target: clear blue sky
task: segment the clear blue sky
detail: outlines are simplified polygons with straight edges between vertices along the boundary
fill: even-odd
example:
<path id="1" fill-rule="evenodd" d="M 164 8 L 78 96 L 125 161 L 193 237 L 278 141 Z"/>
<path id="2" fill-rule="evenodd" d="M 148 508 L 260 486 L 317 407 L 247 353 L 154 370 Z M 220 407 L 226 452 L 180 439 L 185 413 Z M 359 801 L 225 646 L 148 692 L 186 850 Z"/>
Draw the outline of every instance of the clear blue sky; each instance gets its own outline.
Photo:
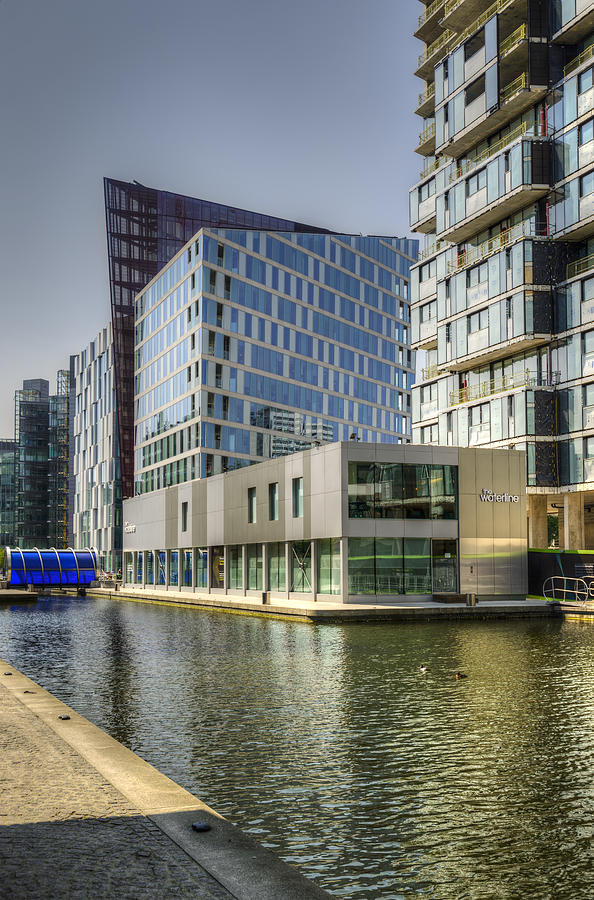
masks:
<path id="1" fill-rule="evenodd" d="M 408 235 L 407 194 L 421 167 L 414 151 L 420 123 L 412 112 L 421 84 L 411 74 L 421 46 L 411 35 L 422 6 L 415 0 L 156 0 L 0 0 L 0 338 L 0 438 L 13 434 L 13 394 L 24 378 L 46 377 L 55 388 L 55 371 L 91 340 L 110 318 L 102 186 L 103 175 L 318 224 L 340 231 Z"/>

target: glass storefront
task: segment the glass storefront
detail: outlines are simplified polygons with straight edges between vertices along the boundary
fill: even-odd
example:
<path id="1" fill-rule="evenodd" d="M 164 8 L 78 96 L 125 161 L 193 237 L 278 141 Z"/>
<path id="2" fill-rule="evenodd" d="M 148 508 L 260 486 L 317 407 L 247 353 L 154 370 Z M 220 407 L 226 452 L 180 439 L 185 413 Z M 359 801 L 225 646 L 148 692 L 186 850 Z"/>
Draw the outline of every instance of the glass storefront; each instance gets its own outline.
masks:
<path id="1" fill-rule="evenodd" d="M 166 585 L 166 561 L 167 555 L 165 550 L 159 550 L 158 553 L 158 560 L 159 564 L 158 575 L 158 585 Z"/>
<path id="2" fill-rule="evenodd" d="M 171 586 L 178 586 L 179 557 L 179 551 L 175 550 L 170 552 L 169 584 Z"/>
<path id="3" fill-rule="evenodd" d="M 248 590 L 262 590 L 262 544 L 251 544 L 246 546 L 247 556 L 247 586 Z"/>
<path id="4" fill-rule="evenodd" d="M 317 566 L 318 584 L 317 589 L 319 593 L 326 594 L 339 594 L 341 587 L 340 579 L 341 575 L 340 558 L 340 538 L 330 538 L 328 539 L 322 539 L 317 541 Z"/>
<path id="5" fill-rule="evenodd" d="M 297 541 L 291 543 L 290 547 L 291 573 L 291 578 L 290 591 L 304 593 L 312 593 L 311 548 L 311 541 Z"/>
<path id="6" fill-rule="evenodd" d="M 143 584 L 143 553 L 139 551 L 136 555 L 136 584 Z"/>
<path id="7" fill-rule="evenodd" d="M 387 595 L 396 594 L 429 594 L 433 591 L 446 592 L 458 592 L 457 540 L 433 540 L 426 538 L 348 538 L 348 594 L 362 595 L 369 594 Z"/>
<path id="8" fill-rule="evenodd" d="M 286 591 L 286 568 L 285 543 L 280 543 L 271 543 L 267 545 L 268 586 L 271 591 Z"/>
<path id="9" fill-rule="evenodd" d="M 211 548 L 211 587 L 215 589 L 224 589 L 225 585 L 225 569 L 224 546 L 216 546 Z"/>
<path id="10" fill-rule="evenodd" d="M 458 592 L 458 575 L 457 542 L 454 540 L 440 540 L 434 539 L 432 542 L 432 558 L 433 592 Z"/>
<path id="11" fill-rule="evenodd" d="M 146 583 L 150 585 L 154 585 L 154 555 L 153 551 L 148 551 L 146 555 Z"/>
<path id="12" fill-rule="evenodd" d="M 349 462 L 348 497 L 350 518 L 428 519 L 439 520 L 457 518 L 457 466 L 398 464 L 385 464 Z"/>
<path id="13" fill-rule="evenodd" d="M 187 587 L 192 587 L 192 550 L 183 550 L 183 585 Z"/>
<path id="14" fill-rule="evenodd" d="M 208 551 L 199 548 L 194 551 L 196 571 L 196 587 L 199 588 L 207 589 L 208 585 Z"/>
<path id="15" fill-rule="evenodd" d="M 240 545 L 227 546 L 228 582 L 228 586 L 230 590 L 243 590 L 243 547 Z"/>

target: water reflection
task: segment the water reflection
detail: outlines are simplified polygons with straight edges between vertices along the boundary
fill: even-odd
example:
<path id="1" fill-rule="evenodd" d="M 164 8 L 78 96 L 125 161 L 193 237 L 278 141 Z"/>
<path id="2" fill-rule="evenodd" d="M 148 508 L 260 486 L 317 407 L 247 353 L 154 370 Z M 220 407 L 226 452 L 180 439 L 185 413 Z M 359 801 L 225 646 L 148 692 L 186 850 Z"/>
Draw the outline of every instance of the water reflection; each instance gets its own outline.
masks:
<path id="1" fill-rule="evenodd" d="M 321 627 L 136 603 L 58 598 L 0 611 L 0 654 L 284 857 L 339 897 L 394 899 L 412 894 L 443 898 L 590 896 L 594 890 L 592 838 L 594 803 L 594 632 L 586 625 L 548 621 Z M 468 680 L 455 681 L 457 670 L 468 672 Z M 427 676 L 418 673 L 420 662 L 428 664 Z"/>

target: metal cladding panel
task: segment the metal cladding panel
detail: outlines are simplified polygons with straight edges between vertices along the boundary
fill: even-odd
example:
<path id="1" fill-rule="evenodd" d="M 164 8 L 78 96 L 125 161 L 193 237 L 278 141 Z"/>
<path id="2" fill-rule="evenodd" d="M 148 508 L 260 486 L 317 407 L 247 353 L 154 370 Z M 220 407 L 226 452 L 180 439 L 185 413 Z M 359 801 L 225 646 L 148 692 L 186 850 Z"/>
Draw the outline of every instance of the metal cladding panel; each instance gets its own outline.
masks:
<path id="1" fill-rule="evenodd" d="M 527 591 L 526 558 L 527 552 L 525 474 L 526 454 L 518 451 L 459 448 L 459 467 L 460 591 L 486 596 L 512 596 L 525 595 Z"/>

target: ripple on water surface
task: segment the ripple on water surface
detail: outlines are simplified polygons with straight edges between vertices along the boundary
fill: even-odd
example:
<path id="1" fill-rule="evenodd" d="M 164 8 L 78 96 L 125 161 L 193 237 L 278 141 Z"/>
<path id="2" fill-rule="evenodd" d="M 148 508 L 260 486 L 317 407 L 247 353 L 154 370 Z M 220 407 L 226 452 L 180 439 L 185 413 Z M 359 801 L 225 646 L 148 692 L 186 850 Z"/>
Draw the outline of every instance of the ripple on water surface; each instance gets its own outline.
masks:
<path id="1" fill-rule="evenodd" d="M 594 896 L 594 729 L 594 631 L 587 625 L 550 621 L 328 626 L 322 627 L 152 605 L 91 599 L 54 598 L 0 611 L 0 655 L 159 768 L 339 897 L 386 900 L 414 895 L 439 898 L 584 897 Z M 470 677 L 456 681 L 459 669 Z"/>

